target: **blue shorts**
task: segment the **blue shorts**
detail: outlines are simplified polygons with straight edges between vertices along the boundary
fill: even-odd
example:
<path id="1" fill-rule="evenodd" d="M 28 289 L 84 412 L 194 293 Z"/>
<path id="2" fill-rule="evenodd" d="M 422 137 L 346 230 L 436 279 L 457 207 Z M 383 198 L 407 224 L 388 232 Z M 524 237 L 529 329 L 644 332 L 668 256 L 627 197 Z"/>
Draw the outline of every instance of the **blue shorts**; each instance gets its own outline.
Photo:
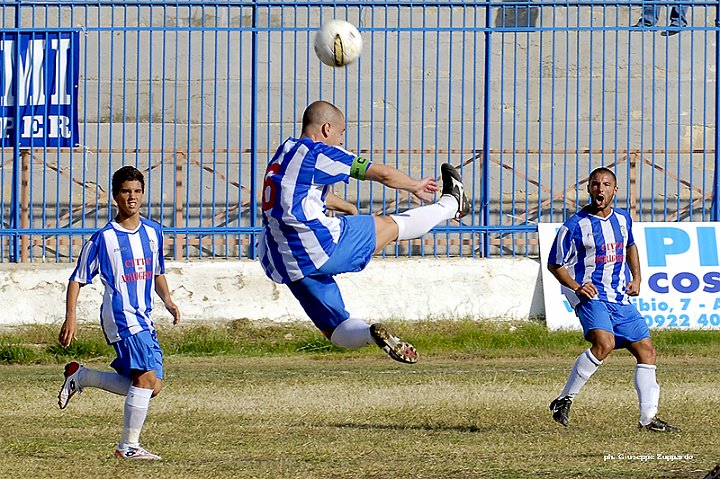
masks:
<path id="1" fill-rule="evenodd" d="M 337 274 L 360 271 L 365 268 L 371 259 L 375 249 L 375 222 L 373 217 L 369 215 L 343 216 L 342 221 L 343 229 L 338 243 L 333 253 L 327 262 L 314 273 L 300 280 L 286 284 L 298 300 L 306 313 L 320 331 L 332 331 L 342 322 L 349 318 L 349 314 L 345 308 L 343 299 L 337 284 L 333 278 Z"/>
<path id="2" fill-rule="evenodd" d="M 316 271 L 322 275 L 335 275 L 350 272 L 358 272 L 365 268 L 371 259 L 376 246 L 375 221 L 372 215 L 360 215 L 356 216 L 343 216 L 341 220 L 342 230 L 337 246 L 328 261 Z"/>
<path id="3" fill-rule="evenodd" d="M 615 349 L 625 347 L 629 344 L 650 337 L 650 333 L 646 321 L 634 305 L 608 302 L 597 300 L 582 301 L 576 307 L 575 312 L 579 319 L 586 338 L 591 329 L 599 329 L 612 333 L 615 337 Z"/>
<path id="4" fill-rule="evenodd" d="M 163 354 L 157 339 L 156 332 L 142 331 L 112 344 L 118 357 L 109 365 L 116 370 L 120 375 L 131 377 L 131 371 L 150 371 L 155 370 L 158 379 L 163 379 Z"/>

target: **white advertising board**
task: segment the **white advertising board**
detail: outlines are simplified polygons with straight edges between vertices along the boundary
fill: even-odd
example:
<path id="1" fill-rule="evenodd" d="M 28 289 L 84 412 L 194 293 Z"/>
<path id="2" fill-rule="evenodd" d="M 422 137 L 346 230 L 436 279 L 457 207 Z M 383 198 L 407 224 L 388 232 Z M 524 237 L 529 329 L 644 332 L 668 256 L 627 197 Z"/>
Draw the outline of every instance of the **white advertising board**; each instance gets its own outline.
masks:
<path id="1" fill-rule="evenodd" d="M 720 267 L 718 241 L 720 237 L 720 224 L 708 223 L 633 223 L 633 235 L 638 248 L 641 268 L 642 282 L 639 296 L 630 299 L 644 317 L 651 329 L 665 328 L 680 329 L 720 329 Z M 548 255 L 560 223 L 545 223 L 538 225 L 541 256 L 543 290 L 547 325 L 549 329 L 581 329 L 578 319 L 562 293 L 558 282 L 547 269 Z"/>

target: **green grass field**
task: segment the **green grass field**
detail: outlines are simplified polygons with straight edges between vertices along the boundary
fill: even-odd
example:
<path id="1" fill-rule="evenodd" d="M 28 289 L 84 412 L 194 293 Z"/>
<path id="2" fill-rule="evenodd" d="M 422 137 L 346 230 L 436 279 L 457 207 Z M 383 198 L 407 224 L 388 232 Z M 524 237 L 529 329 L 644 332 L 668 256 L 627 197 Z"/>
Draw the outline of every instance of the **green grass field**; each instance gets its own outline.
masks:
<path id="1" fill-rule="evenodd" d="M 662 388 L 660 416 L 684 429 L 680 434 L 656 434 L 637 431 L 637 400 L 633 385 L 633 358 L 625 351 L 616 351 L 587 385 L 571 409 L 571 427 L 564 429 L 551 420 L 547 405 L 562 387 L 573 360 L 586 346 L 575 332 L 548 333 L 541 324 L 528 323 L 514 328 L 466 322 L 396 323 L 396 329 L 417 345 L 423 355 L 418 365 L 408 366 L 391 361 L 375 347 L 346 353 L 330 346 L 313 329 L 303 325 L 259 326 L 241 323 L 210 327 L 163 328 L 159 334 L 166 350 L 166 388 L 154 401 L 141 439 L 149 449 L 164 456 L 159 463 L 129 463 L 111 458 L 122 420 L 123 398 L 92 388 L 75 397 L 64 412 L 57 408 L 56 397 L 67 352 L 53 345 L 54 328 L 36 327 L 0 332 L 0 394 L 4 419 L 0 435 L 0 477 L 34 478 L 83 477 L 232 478 L 510 478 L 527 477 L 568 478 L 699 478 L 720 460 L 720 402 L 718 398 L 720 338 L 717 332 L 658 332 L 655 336 L 659 354 L 658 376 Z M 86 365 L 106 369 L 110 353 L 94 328 L 85 328 L 74 351 Z"/>

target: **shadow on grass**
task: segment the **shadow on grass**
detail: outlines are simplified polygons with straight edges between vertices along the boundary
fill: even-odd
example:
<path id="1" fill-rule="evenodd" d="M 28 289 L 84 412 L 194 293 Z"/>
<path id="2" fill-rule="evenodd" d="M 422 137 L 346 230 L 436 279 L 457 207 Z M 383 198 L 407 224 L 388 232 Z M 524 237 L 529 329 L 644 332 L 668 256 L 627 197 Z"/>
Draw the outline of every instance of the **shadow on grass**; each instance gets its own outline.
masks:
<path id="1" fill-rule="evenodd" d="M 325 427 L 346 428 L 364 430 L 408 430 L 431 431 L 440 432 L 440 431 L 463 432 L 471 433 L 488 432 L 491 430 L 473 425 L 458 425 L 426 424 L 409 424 L 405 423 L 399 424 L 389 424 L 353 423 L 329 423 L 327 424 L 312 424 L 313 427 Z M 306 426 L 307 424 L 301 424 Z"/>

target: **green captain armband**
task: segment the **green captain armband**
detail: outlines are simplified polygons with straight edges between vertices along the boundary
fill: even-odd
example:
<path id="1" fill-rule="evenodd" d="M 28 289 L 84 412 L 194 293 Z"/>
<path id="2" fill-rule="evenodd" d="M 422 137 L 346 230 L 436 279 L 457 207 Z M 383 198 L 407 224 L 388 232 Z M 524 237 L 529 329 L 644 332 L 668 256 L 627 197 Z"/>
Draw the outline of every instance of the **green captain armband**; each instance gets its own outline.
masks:
<path id="1" fill-rule="evenodd" d="M 364 158 L 357 156 L 353 161 L 350 171 L 350 176 L 359 180 L 364 180 L 366 175 L 367 170 L 372 162 Z"/>

